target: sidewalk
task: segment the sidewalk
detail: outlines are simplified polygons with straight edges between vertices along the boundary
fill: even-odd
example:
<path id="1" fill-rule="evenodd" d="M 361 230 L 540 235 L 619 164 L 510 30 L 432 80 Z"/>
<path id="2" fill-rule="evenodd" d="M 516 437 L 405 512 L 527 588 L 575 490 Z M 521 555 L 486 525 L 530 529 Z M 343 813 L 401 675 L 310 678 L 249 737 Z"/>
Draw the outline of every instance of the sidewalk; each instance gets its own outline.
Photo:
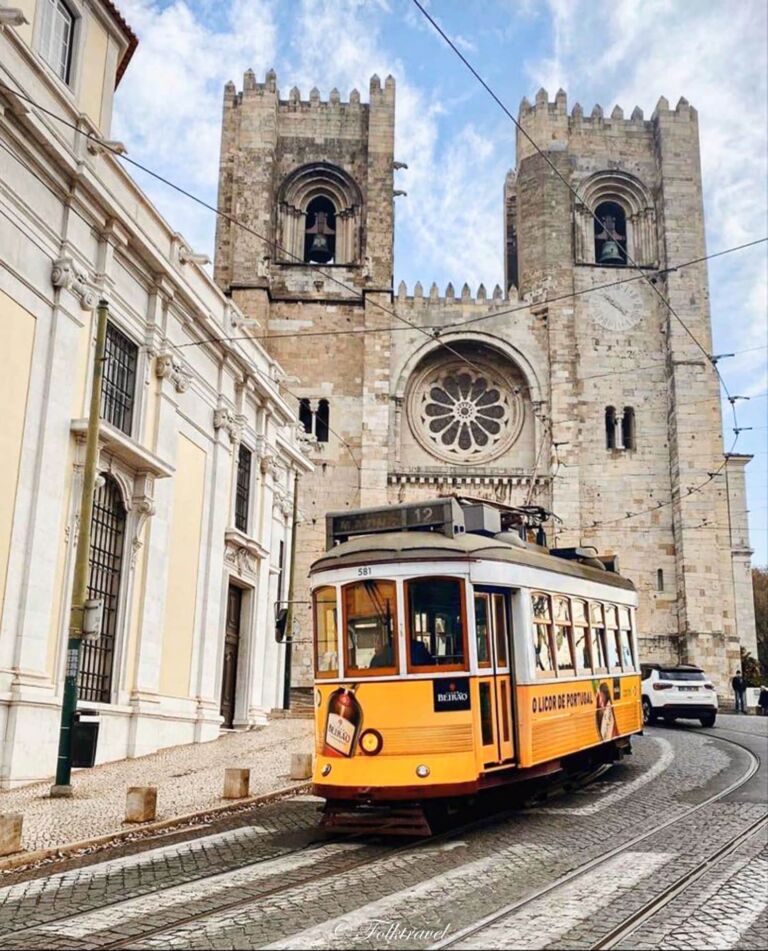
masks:
<path id="1" fill-rule="evenodd" d="M 104 764 L 88 770 L 76 770 L 72 776 L 73 798 L 51 800 L 48 795 L 51 781 L 39 783 L 0 793 L 0 813 L 23 813 L 22 845 L 25 851 L 59 848 L 69 844 L 142 827 L 123 823 L 127 789 L 131 786 L 156 786 L 158 790 L 157 822 L 237 802 L 222 799 L 224 768 L 251 768 L 250 795 L 261 795 L 292 785 L 289 776 L 291 753 L 312 751 L 312 721 L 307 719 L 278 719 L 257 730 L 225 734 L 215 741 L 169 748 L 147 756 Z"/>

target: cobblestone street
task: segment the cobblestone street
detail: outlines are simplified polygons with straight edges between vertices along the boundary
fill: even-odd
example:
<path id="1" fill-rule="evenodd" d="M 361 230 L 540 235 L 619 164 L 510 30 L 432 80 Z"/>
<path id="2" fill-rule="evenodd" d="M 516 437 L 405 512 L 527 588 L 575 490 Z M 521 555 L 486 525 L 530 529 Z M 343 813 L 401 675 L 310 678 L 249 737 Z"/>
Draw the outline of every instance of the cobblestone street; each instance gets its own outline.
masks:
<path id="1" fill-rule="evenodd" d="M 0 891 L 0 945 L 8 949 L 165 948 L 592 948 L 762 948 L 768 922 L 768 857 L 764 772 L 755 772 L 756 754 L 765 762 L 768 720 L 722 716 L 714 730 L 656 727 L 634 741 L 634 756 L 613 767 L 599 782 L 537 805 L 463 825 L 422 842 L 327 836 L 317 830 L 318 801 L 306 795 L 256 808 L 190 839 L 161 845 L 146 843 L 135 854 L 112 853 L 87 865 L 62 864 L 41 878 L 18 875 Z"/>
<path id="2" fill-rule="evenodd" d="M 173 747 L 145 757 L 117 761 L 74 773 L 72 783 L 75 792 L 71 799 L 51 799 L 48 794 L 50 782 L 32 784 L 7 792 L 0 792 L 0 811 L 6 813 L 23 812 L 24 822 L 22 844 L 25 850 L 55 848 L 124 830 L 125 803 L 127 787 L 152 785 L 158 788 L 157 821 L 221 806 L 224 768 L 251 768 L 250 794 L 257 795 L 291 785 L 289 777 L 291 753 L 311 751 L 312 721 L 301 719 L 278 719 L 259 729 L 225 734 L 213 742 Z"/>

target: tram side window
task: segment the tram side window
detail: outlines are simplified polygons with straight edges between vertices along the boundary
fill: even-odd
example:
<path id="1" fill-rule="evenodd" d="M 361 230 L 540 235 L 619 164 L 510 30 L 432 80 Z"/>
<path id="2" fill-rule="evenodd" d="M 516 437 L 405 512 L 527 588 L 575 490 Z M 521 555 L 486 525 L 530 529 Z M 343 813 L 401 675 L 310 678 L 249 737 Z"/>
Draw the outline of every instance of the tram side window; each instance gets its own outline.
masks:
<path id="1" fill-rule="evenodd" d="M 620 654 L 619 635 L 617 619 L 617 610 L 615 605 L 609 604 L 605 606 L 606 630 L 606 642 L 608 662 L 611 669 L 615 669 L 620 668 Z"/>
<path id="2" fill-rule="evenodd" d="M 458 579 L 434 578 L 424 578 L 406 582 L 406 602 L 408 606 L 408 669 L 412 671 L 441 669 L 460 670 L 465 668 L 464 624 L 462 603 L 463 595 L 463 583 Z"/>
<path id="3" fill-rule="evenodd" d="M 592 651 L 593 671 L 607 671 L 608 667 L 606 644 L 606 634 L 604 613 L 602 604 L 595 602 L 590 602 L 590 611 L 591 633 L 590 638 Z"/>
<path id="4" fill-rule="evenodd" d="M 560 596 L 554 596 L 555 644 L 558 673 L 567 675 L 574 673 L 574 664 L 571 641 L 572 632 L 571 625 L 571 614 L 568 598 Z"/>
<path id="5" fill-rule="evenodd" d="M 368 580 L 344 586 L 343 598 L 346 630 L 346 672 L 374 674 L 396 673 L 398 668 L 397 651 L 397 616 L 395 583 L 391 581 L 379 581 Z"/>
<path id="6" fill-rule="evenodd" d="M 541 593 L 535 592 L 531 594 L 532 601 L 533 623 L 533 638 L 536 670 L 537 676 L 544 677 L 553 676 L 555 671 L 553 646 L 551 636 L 551 614 L 550 599 L 548 595 Z"/>
<path id="7" fill-rule="evenodd" d="M 591 671 L 592 667 L 589 632 L 589 621 L 587 611 L 587 603 L 579 599 L 572 599 L 573 640 L 576 665 L 579 670 Z"/>
<path id="8" fill-rule="evenodd" d="M 619 629 L 619 640 L 621 664 L 624 671 L 631 671 L 635 669 L 635 660 L 633 654 L 632 632 L 630 620 L 630 613 L 628 608 L 620 606 L 618 609 Z"/>
<path id="9" fill-rule="evenodd" d="M 336 591 L 334 587 L 323 587 L 316 590 L 313 595 L 314 624 L 315 638 L 315 662 L 316 672 L 319 677 L 338 676 L 337 619 Z"/>

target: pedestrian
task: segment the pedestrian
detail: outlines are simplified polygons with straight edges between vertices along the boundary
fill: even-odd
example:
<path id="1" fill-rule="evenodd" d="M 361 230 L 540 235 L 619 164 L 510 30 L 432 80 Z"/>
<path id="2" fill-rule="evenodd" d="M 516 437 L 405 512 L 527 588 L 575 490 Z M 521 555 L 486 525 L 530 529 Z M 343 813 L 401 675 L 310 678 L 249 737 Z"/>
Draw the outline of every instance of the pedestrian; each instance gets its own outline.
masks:
<path id="1" fill-rule="evenodd" d="M 768 685 L 761 685 L 758 703 L 758 705 L 763 716 L 768 716 Z"/>
<path id="2" fill-rule="evenodd" d="M 735 706 L 736 712 L 746 713 L 745 702 L 746 682 L 742 675 L 740 670 L 736 670 L 736 675 L 731 679 L 732 686 L 735 696 Z"/>

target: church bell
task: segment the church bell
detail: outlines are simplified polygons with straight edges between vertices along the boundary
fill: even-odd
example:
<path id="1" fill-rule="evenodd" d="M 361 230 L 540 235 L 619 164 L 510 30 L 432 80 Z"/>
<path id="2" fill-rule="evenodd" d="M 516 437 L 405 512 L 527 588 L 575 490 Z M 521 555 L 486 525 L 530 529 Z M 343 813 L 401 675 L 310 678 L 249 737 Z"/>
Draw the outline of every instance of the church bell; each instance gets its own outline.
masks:
<path id="1" fill-rule="evenodd" d="M 332 244 L 327 237 L 335 235 L 335 231 L 327 221 L 327 214 L 322 211 L 318 211 L 315 216 L 315 223 L 305 231 L 307 235 L 313 235 L 309 248 L 309 260 L 323 264 L 330 262 L 334 255 Z"/>
<path id="2" fill-rule="evenodd" d="M 624 259 L 620 247 L 616 241 L 609 239 L 604 242 L 600 251 L 598 264 L 620 264 L 624 263 Z"/>

